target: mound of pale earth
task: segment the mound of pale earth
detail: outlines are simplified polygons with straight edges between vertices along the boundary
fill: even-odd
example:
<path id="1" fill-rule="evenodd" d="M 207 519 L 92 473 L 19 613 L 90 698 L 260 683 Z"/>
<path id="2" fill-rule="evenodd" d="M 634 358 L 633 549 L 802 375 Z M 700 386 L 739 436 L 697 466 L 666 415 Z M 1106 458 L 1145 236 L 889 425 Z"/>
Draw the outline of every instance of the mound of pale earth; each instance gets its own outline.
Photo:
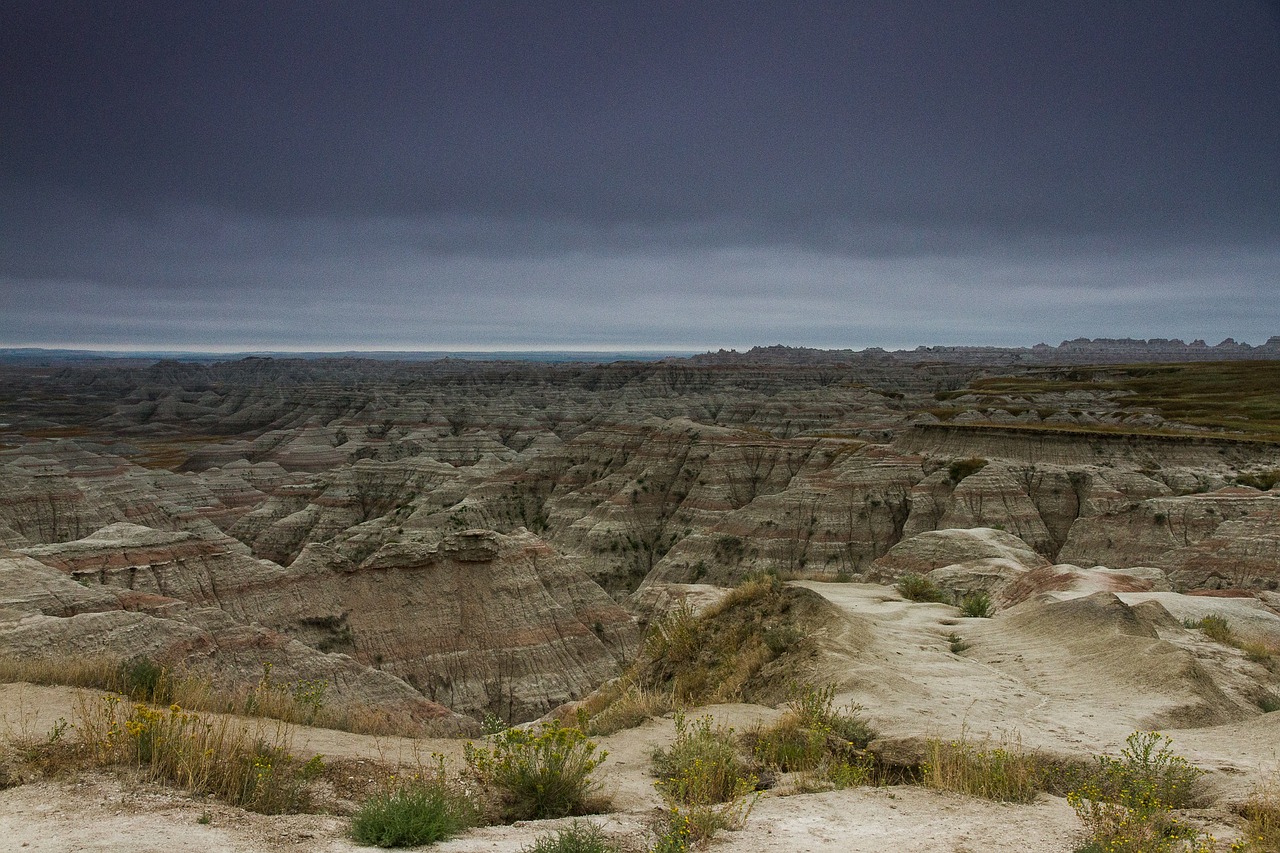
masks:
<path id="1" fill-rule="evenodd" d="M 1096 566 L 1088 569 L 1068 564 L 1058 564 L 1009 575 L 1005 583 L 991 588 L 1001 607 L 1009 607 L 1049 593 L 1056 599 L 1082 596 L 1100 592 L 1121 593 L 1171 592 L 1172 588 L 1163 570 L 1147 567 L 1118 569 Z M 938 570 L 945 573 L 948 569 Z"/>
<path id="2" fill-rule="evenodd" d="M 1276 677 L 1260 664 L 1249 662 L 1241 651 L 1207 640 L 1200 631 L 1186 628 L 1160 603 L 1172 593 L 1154 594 L 1159 600 L 1127 604 L 1112 593 L 1098 593 L 1057 601 L 1047 598 L 1026 602 L 988 619 L 963 619 L 954 606 L 905 602 L 886 586 L 800 582 L 840 607 L 856 629 L 847 633 L 860 641 L 840 643 L 834 634 L 825 642 L 818 674 L 839 684 L 839 700 L 859 702 L 881 733 L 892 736 L 931 734 L 947 738 L 1004 733 L 1029 745 L 1067 753 L 1115 752 L 1134 729 L 1171 729 L 1177 744 L 1179 729 L 1247 724 L 1260 719 L 1280 726 L 1280 715 L 1263 715 L 1256 701 L 1264 690 L 1277 691 Z M 1265 769 L 1265 758 L 1241 762 L 1248 749 L 1223 754 L 1220 765 L 1254 778 Z M 1240 775 L 1230 775 L 1218 780 L 1228 787 L 1240 788 Z M 1177 596 L 1179 606 L 1200 607 L 1195 596 Z M 967 645 L 957 654 L 951 650 L 953 635 Z"/>
<path id="3" fill-rule="evenodd" d="M 1048 561 L 1022 540 L 1010 533 L 990 528 L 927 530 L 897 544 L 873 563 L 869 576 L 873 579 L 891 581 L 905 574 L 926 574 L 934 570 L 957 564 L 968 564 L 980 561 L 1000 561 L 1003 566 L 1030 569 L 1049 565 Z"/>

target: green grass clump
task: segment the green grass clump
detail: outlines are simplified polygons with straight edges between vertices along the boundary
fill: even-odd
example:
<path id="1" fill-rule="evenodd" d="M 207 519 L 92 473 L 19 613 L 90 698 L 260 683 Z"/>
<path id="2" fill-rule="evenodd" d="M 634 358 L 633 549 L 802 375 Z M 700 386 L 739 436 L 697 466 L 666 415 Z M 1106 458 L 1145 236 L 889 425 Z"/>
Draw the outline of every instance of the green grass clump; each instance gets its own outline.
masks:
<path id="1" fill-rule="evenodd" d="M 905 599 L 916 602 L 935 603 L 948 601 L 948 596 L 931 581 L 919 574 L 905 574 L 898 579 L 895 586 L 900 595 Z"/>
<path id="2" fill-rule="evenodd" d="M 988 739 L 977 743 L 963 736 L 959 740 L 945 741 L 931 738 L 927 743 L 926 762 L 923 768 L 922 783 L 929 788 L 956 792 L 1001 802 L 1030 802 L 1045 785 L 1050 770 L 1046 762 L 1036 755 L 1023 749 L 1019 740 L 1006 739 L 993 743 Z"/>
<path id="3" fill-rule="evenodd" d="M 591 822 L 575 820 L 569 827 L 560 830 L 554 834 L 540 837 L 531 845 L 521 849 L 521 853 L 621 853 L 621 847 L 610 840 L 599 826 Z"/>
<path id="4" fill-rule="evenodd" d="M 1095 768 L 1066 797 L 1085 826 L 1088 837 L 1078 853 L 1159 853 L 1213 851 L 1212 839 L 1205 839 L 1173 814 L 1174 810 L 1194 805 L 1198 797 L 1196 782 L 1203 772 L 1172 752 L 1170 739 L 1155 732 L 1135 732 L 1128 737 L 1119 759 L 1101 755 Z"/>
<path id="5" fill-rule="evenodd" d="M 969 618 L 991 618 L 993 605 L 990 595 L 984 591 L 976 591 L 965 595 L 961 600 L 959 606 L 962 616 Z"/>
<path id="6" fill-rule="evenodd" d="M 585 814 L 592 810 L 591 797 L 595 789 L 592 774 L 608 756 L 580 730 L 548 722 L 537 729 L 512 728 L 494 735 L 488 746 L 465 745 L 464 754 L 467 764 L 483 783 L 501 797 L 504 817 L 508 820 L 543 819 Z"/>
<path id="7" fill-rule="evenodd" d="M 352 818 L 351 836 L 358 843 L 386 848 L 422 846 L 449 839 L 478 822 L 479 810 L 466 794 L 446 781 L 442 774 L 433 778 L 413 780 L 386 792 L 373 796 L 362 805 Z"/>
<path id="8" fill-rule="evenodd" d="M 169 704 L 172 699 L 172 678 L 168 670 L 148 657 L 139 655 L 122 662 L 119 666 L 117 675 L 119 691 L 134 701 L 158 704 Z"/>

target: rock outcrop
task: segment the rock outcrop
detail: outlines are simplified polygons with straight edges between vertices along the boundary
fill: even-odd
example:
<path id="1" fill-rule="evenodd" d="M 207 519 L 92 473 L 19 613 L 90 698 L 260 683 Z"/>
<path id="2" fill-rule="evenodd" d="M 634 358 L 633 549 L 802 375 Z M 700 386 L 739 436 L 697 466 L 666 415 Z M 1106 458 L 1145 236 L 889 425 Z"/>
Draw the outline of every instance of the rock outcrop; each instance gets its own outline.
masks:
<path id="1" fill-rule="evenodd" d="M 173 598 L 115 587 L 78 583 L 65 572 L 15 552 L 0 552 L 0 647 L 6 655 L 33 660 L 83 657 L 119 661 L 141 655 L 171 666 L 209 673 L 215 683 L 232 691 L 251 691 L 261 678 L 264 664 L 270 664 L 277 683 L 323 682 L 326 703 L 366 715 L 380 713 L 419 724 L 424 732 L 443 734 L 471 733 L 476 724 L 425 698 L 404 681 L 361 664 L 346 655 L 327 654 L 260 625 L 244 624 L 221 609 L 194 606 Z"/>
<path id="2" fill-rule="evenodd" d="M 462 531 L 433 546 L 406 542 L 387 544 L 358 565 L 328 545 L 311 545 L 287 568 L 252 556 L 246 546 L 219 532 L 160 531 L 120 522 L 81 540 L 24 548 L 25 565 L 60 572 L 77 596 L 62 603 L 42 584 L 32 582 L 26 596 L 41 604 L 41 613 L 122 608 L 107 591 L 124 601 L 183 601 L 183 626 L 193 625 L 194 614 L 225 633 L 235 625 L 292 637 L 321 652 L 343 653 L 368 668 L 396 675 L 434 700 L 467 714 L 497 713 L 508 719 L 527 719 L 582 695 L 618 673 L 622 661 L 634 654 L 638 637 L 631 617 L 569 561 L 526 530 L 507 536 L 485 530 Z M 224 615 L 225 621 L 208 621 L 210 607 Z M 21 584 L 14 583 L 9 593 L 22 602 Z M 127 658 L 128 648 L 113 650 Z"/>

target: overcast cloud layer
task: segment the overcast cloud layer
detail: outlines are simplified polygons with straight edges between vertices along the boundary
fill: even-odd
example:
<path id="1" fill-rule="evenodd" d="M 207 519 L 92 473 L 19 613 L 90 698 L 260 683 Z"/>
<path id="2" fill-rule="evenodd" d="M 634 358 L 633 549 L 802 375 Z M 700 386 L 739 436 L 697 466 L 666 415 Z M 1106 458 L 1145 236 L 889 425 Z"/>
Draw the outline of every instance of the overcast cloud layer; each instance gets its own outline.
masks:
<path id="1" fill-rule="evenodd" d="M 484 3 L 67 3 L 15 0 L 0 5 L 0 345 L 257 349 L 709 348 L 777 343 L 850 347 L 954 343 L 1022 345 L 1086 335 L 1264 340 L 1280 329 L 1280 4 L 1226 0 L 1091 2 Z"/>

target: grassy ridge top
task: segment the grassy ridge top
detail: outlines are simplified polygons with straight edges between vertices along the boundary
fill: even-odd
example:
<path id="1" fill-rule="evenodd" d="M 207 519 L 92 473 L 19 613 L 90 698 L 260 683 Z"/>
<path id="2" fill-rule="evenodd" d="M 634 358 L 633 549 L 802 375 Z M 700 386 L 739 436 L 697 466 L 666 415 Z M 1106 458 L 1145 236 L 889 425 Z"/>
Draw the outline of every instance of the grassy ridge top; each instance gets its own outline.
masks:
<path id="1" fill-rule="evenodd" d="M 1273 361 L 1133 365 L 1034 369 L 1022 375 L 976 379 L 965 393 L 1024 399 L 1034 407 L 1037 396 L 1083 390 L 1126 408 L 1145 408 L 1154 410 L 1165 418 L 1223 433 L 1280 441 L 1280 362 Z"/>

